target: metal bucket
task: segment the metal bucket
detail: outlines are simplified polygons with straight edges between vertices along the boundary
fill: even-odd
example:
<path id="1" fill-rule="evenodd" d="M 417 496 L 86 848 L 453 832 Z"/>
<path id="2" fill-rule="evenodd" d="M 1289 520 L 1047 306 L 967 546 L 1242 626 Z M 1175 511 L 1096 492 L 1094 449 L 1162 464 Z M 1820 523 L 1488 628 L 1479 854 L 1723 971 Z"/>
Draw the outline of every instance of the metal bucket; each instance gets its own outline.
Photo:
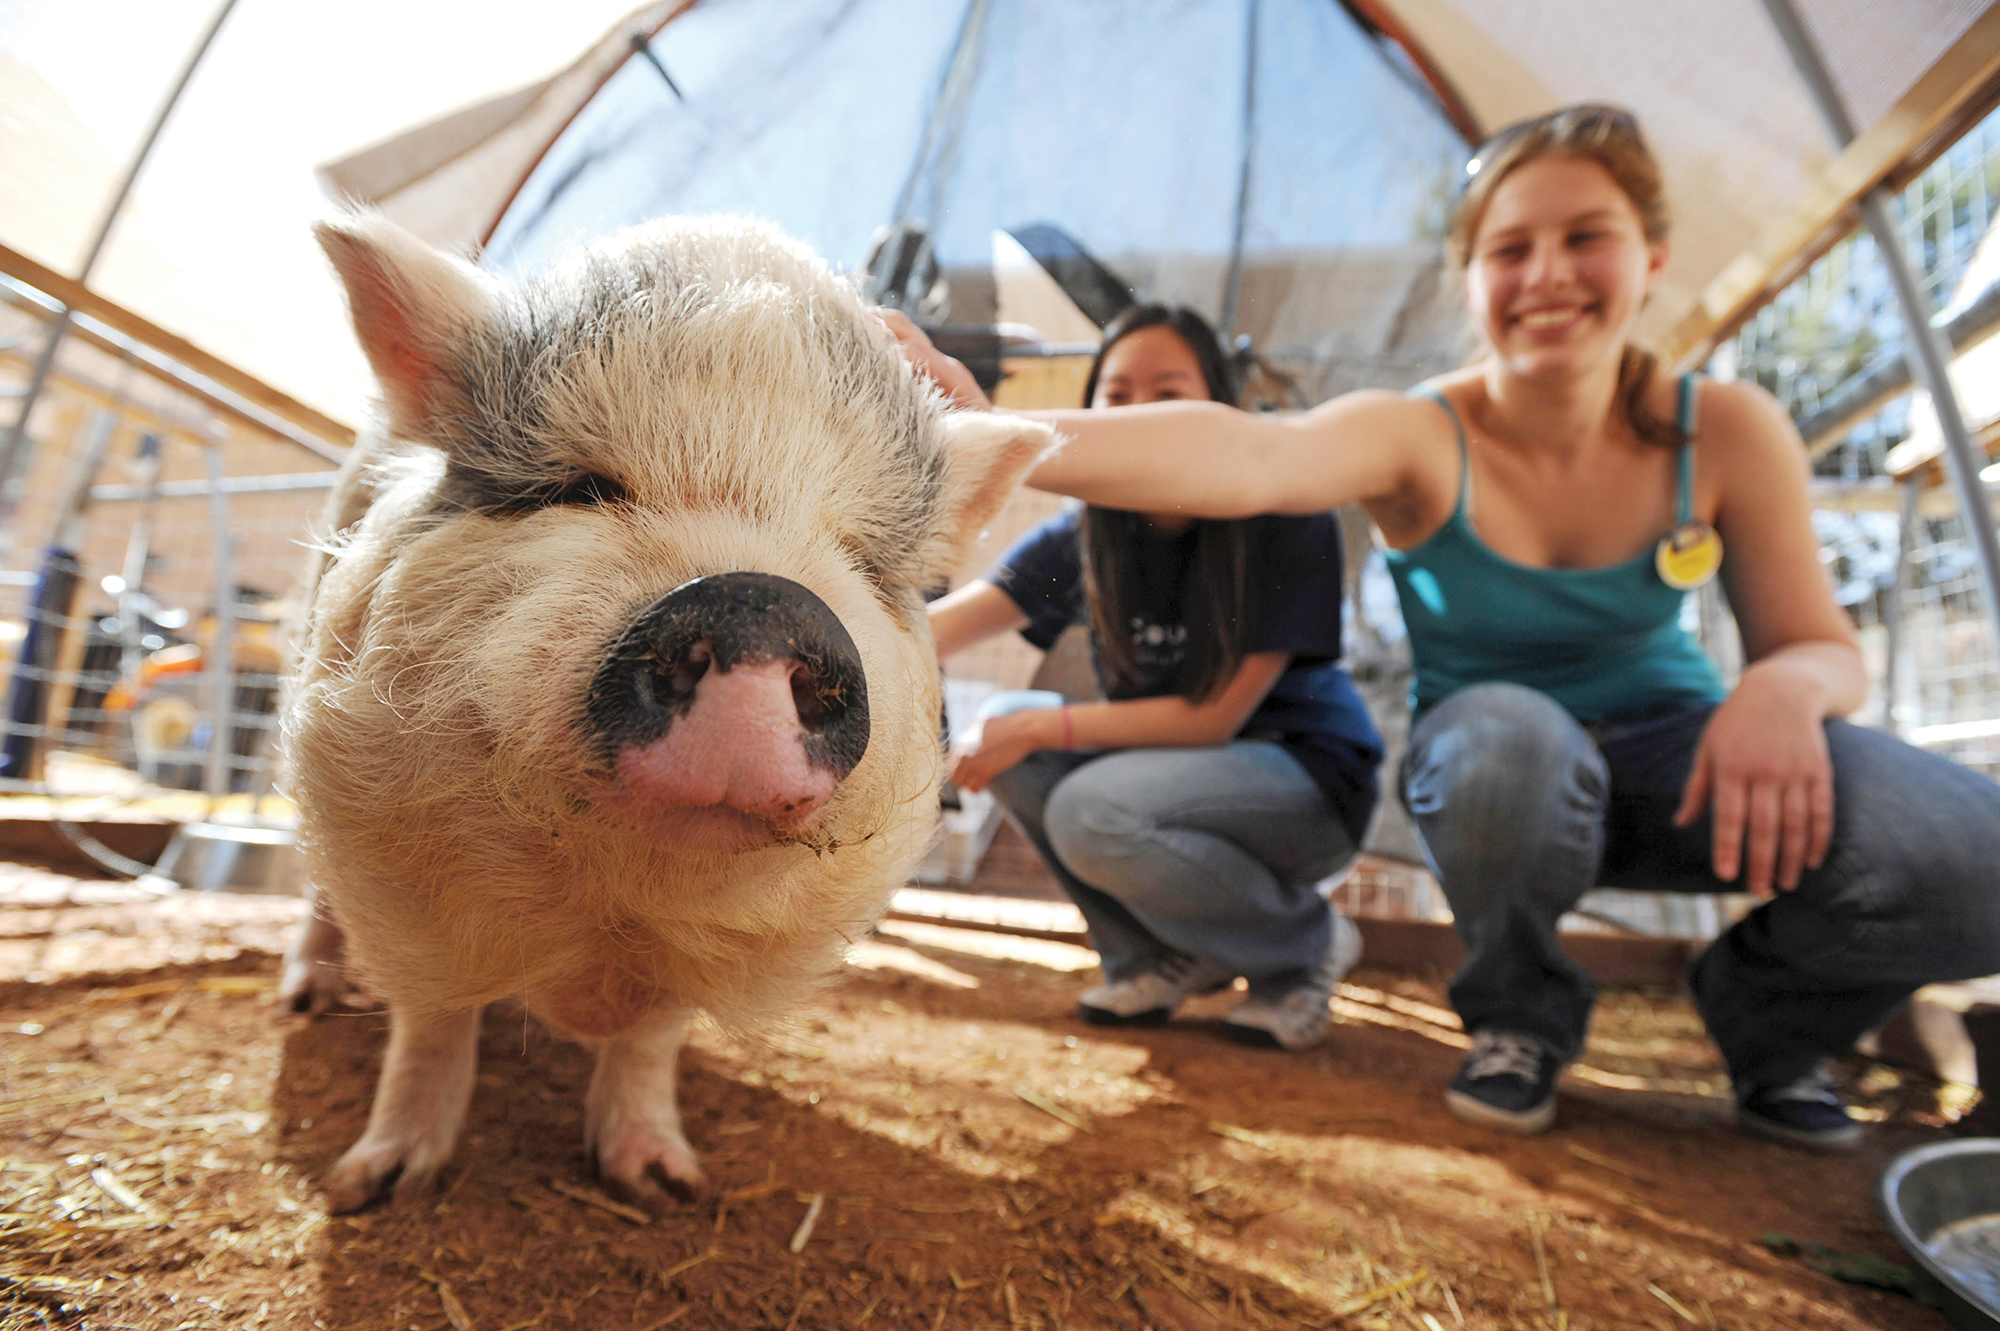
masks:
<path id="1" fill-rule="evenodd" d="M 1882 1209 L 1899 1242 L 1945 1289 L 1947 1322 L 1960 1331 L 1988 1331 L 2000 1327 L 2000 1139 L 1971 1139 L 1916 1148 L 1895 1158 L 1884 1172 L 1878 1191 Z"/>

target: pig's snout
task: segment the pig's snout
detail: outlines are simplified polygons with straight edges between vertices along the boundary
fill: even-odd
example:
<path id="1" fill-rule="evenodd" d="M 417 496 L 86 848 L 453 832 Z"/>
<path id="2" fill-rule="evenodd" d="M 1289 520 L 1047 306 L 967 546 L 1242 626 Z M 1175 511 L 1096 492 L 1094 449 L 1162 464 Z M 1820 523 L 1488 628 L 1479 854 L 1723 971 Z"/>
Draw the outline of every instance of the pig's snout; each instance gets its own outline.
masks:
<path id="1" fill-rule="evenodd" d="M 866 752 L 870 725 L 865 680 L 856 644 L 830 608 L 801 583 L 765 573 L 731 572 L 690 580 L 644 610 L 614 644 L 591 683 L 587 725 L 622 782 L 642 806 L 673 808 L 724 806 L 783 827 L 797 827 L 817 812 Z"/>

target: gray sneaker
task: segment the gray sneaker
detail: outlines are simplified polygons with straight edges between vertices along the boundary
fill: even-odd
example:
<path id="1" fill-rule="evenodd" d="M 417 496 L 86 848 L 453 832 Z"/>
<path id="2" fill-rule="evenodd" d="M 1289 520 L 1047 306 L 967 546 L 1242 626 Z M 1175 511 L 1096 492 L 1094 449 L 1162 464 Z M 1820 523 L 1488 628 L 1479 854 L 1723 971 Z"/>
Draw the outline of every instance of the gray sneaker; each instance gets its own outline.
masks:
<path id="1" fill-rule="evenodd" d="M 1167 1021 L 1185 997 L 1215 992 L 1232 983 L 1236 976 L 1214 962 L 1172 955 L 1156 969 L 1101 984 L 1085 991 L 1079 998 L 1079 1013 L 1085 1021 L 1103 1025 L 1155 1025 Z"/>
<path id="2" fill-rule="evenodd" d="M 1225 1032 L 1237 1040 L 1295 1051 L 1310 1049 L 1325 1040 L 1331 1025 L 1330 1003 L 1338 984 L 1361 959 L 1362 941 L 1357 925 L 1336 912 L 1329 949 L 1309 976 L 1292 990 L 1268 997 L 1253 996 L 1240 1004 L 1223 1019 Z"/>

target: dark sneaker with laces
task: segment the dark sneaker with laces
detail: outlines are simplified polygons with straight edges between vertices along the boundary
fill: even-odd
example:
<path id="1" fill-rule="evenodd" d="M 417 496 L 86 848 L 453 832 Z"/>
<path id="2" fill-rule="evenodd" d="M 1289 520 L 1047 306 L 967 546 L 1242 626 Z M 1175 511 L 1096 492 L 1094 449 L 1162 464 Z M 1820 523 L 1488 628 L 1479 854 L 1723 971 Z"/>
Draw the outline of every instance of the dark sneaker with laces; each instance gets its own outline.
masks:
<path id="1" fill-rule="evenodd" d="M 1447 1089 L 1445 1100 L 1455 1116 L 1468 1123 L 1518 1135 L 1535 1135 L 1547 1129 L 1554 1120 L 1556 1083 L 1563 1061 L 1538 1038 L 1517 1032 L 1489 1030 L 1477 1032 L 1467 1059 Z"/>
<path id="2" fill-rule="evenodd" d="M 1079 1013 L 1084 1020 L 1099 1025 L 1157 1025 L 1169 1019 L 1184 997 L 1214 992 L 1228 986 L 1236 977 L 1214 963 L 1188 957 L 1171 956 L 1155 968 L 1087 989 L 1079 998 Z"/>
<path id="3" fill-rule="evenodd" d="M 1744 1132 L 1764 1139 L 1815 1151 L 1838 1152 L 1855 1150 L 1864 1136 L 1860 1125 L 1851 1118 L 1824 1064 L 1793 1083 L 1775 1088 L 1748 1086 L 1738 1092 L 1738 1125 Z"/>

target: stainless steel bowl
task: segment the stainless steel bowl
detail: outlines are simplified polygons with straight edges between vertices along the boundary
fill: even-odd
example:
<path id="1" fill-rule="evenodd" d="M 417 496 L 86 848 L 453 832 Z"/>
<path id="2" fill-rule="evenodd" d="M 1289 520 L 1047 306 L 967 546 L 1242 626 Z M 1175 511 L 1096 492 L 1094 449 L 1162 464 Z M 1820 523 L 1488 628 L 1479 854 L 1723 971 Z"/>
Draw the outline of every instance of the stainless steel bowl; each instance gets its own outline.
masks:
<path id="1" fill-rule="evenodd" d="M 1900 1244 L 1946 1289 L 1946 1320 L 1960 1331 L 1989 1331 L 2000 1326 L 2000 1139 L 1975 1138 L 1920 1147 L 1895 1157 L 1883 1174 L 1878 1191 L 1882 1209 Z"/>

